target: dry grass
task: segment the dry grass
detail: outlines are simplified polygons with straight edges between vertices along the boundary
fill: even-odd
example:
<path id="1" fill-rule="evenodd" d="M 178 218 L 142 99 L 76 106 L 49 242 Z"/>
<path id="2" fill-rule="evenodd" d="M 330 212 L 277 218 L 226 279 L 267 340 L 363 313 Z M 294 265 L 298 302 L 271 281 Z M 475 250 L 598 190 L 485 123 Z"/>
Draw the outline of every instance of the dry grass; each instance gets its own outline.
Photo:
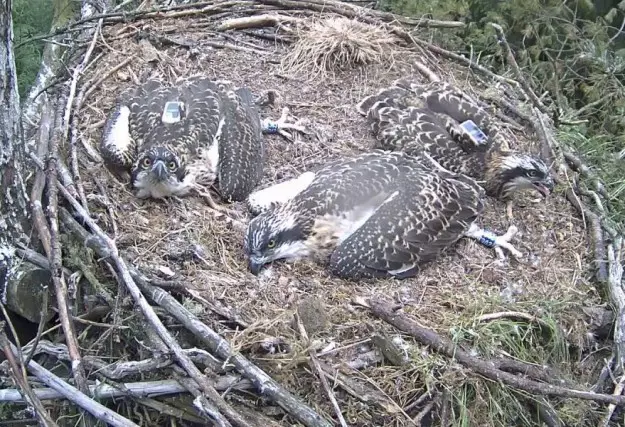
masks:
<path id="1" fill-rule="evenodd" d="M 398 39 L 382 26 L 378 27 L 360 22 L 356 20 L 333 16 L 328 18 L 318 19 L 313 19 L 297 30 L 297 40 L 283 58 L 281 63 L 283 72 L 290 75 L 305 72 L 309 72 L 312 78 L 326 78 L 329 72 L 334 75 L 337 71 L 343 71 L 358 66 L 391 62 L 397 51 Z"/>
<path id="2" fill-rule="evenodd" d="M 352 282 L 331 277 L 323 266 L 304 261 L 293 264 L 276 263 L 257 278 L 247 272 L 242 245 L 243 233 L 213 217 L 201 200 L 190 196 L 179 204 L 137 200 L 104 169 L 84 154 L 81 172 L 87 192 L 99 193 L 93 178 L 103 181 L 117 215 L 110 219 L 105 208 L 94 199 L 90 211 L 112 236 L 112 220 L 118 224 L 117 243 L 123 256 L 150 276 L 162 276 L 162 265 L 172 270 L 175 279 L 202 298 L 187 298 L 184 302 L 206 322 L 270 374 L 331 419 L 334 413 L 317 379 L 306 368 L 307 351 L 291 321 L 300 301 L 314 297 L 321 305 L 319 328 L 310 338 L 318 349 L 334 348 L 319 360 L 337 367 L 375 350 L 369 339 L 376 330 L 397 338 L 397 331 L 349 304 L 353 296 L 381 296 L 409 303 L 404 309 L 424 325 L 488 355 L 507 354 L 536 363 L 556 363 L 565 376 L 587 385 L 596 369 L 602 369 L 601 350 L 588 359 L 585 341 L 587 320 L 581 308 L 601 304 L 599 292 L 592 286 L 584 225 L 559 193 L 542 203 L 533 203 L 531 194 L 519 198 L 514 220 L 521 232 L 515 243 L 531 259 L 529 266 L 510 261 L 503 265 L 496 264 L 493 252 L 472 241 L 463 241 L 413 279 Z M 373 142 L 363 118 L 353 108 L 359 100 L 407 74 L 417 75 L 409 64 L 418 54 L 404 54 L 390 66 L 383 58 L 391 43 L 387 33 L 351 21 L 314 21 L 305 37 L 322 39 L 322 43 L 307 51 L 302 38 L 298 55 L 267 42 L 264 47 L 280 55 L 319 67 L 367 58 L 371 65 L 337 71 L 335 79 L 307 80 L 308 70 L 285 79 L 280 65 L 250 53 L 214 49 L 201 44 L 213 34 L 187 31 L 184 38 L 197 42 L 194 54 L 172 46 L 159 51 L 159 62 L 144 61 L 142 46 L 127 38 L 111 40 L 123 27 L 106 28 L 111 50 L 88 73 L 100 75 L 129 56 L 135 58 L 129 67 L 117 73 L 90 97 L 81 114 L 80 130 L 86 144 L 96 147 L 101 134 L 101 122 L 112 106 L 116 96 L 136 79 L 158 74 L 170 79 L 199 72 L 213 78 L 227 78 L 258 93 L 274 88 L 295 116 L 307 119 L 323 139 L 287 142 L 276 136 L 266 136 L 267 164 L 261 188 L 332 159 L 368 150 Z M 402 338 L 411 361 L 403 367 L 378 362 L 357 370 L 342 367 L 358 383 L 385 395 L 414 418 L 424 405 L 410 406 L 427 389 L 438 395 L 447 389 L 454 404 L 451 415 L 455 425 L 530 425 L 525 398 L 509 389 L 474 376 L 407 337 Z M 400 413 L 394 414 L 336 388 L 336 394 L 349 426 L 400 426 L 412 424 Z M 515 325 L 505 320 L 476 325 L 475 320 L 480 315 L 508 310 L 523 311 L 558 325 L 563 334 L 543 336 L 526 325 Z M 116 359 L 121 357 L 140 358 L 133 351 L 144 337 L 143 328 L 119 331 L 115 340 L 105 340 L 91 353 Z M 507 229 L 503 204 L 489 199 L 481 225 L 499 231 Z M 564 401 L 557 408 L 567 420 L 589 418 L 588 405 Z M 469 89 L 470 78 L 458 67 L 444 63 L 444 78 Z M 193 27 L 193 20 L 146 22 L 154 32 Z M 536 149 L 525 133 L 507 133 L 513 148 Z M 217 315 L 204 304 L 201 299 L 230 308 L 240 322 Z M 197 344 L 175 324 L 167 325 L 177 333 L 184 347 Z M 134 316 L 131 306 L 119 305 L 118 323 Z M 262 110 L 263 117 L 279 117 L 281 105 Z M 356 28 L 347 39 L 334 40 L 330 35 L 343 34 L 346 25 Z M 102 281 L 116 291 L 115 280 L 102 271 Z M 262 406 L 267 414 L 279 409 Z M 244 213 L 243 203 L 233 207 Z M 248 43 L 260 43 L 257 39 L 247 38 Z M 474 93 L 483 89 L 474 83 Z"/>

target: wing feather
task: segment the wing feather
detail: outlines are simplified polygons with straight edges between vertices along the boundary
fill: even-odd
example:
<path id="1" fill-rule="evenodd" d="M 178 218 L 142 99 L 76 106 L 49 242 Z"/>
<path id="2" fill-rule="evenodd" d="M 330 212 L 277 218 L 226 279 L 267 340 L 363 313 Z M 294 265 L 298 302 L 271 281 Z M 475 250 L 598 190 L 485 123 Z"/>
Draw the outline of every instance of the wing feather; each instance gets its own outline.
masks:
<path id="1" fill-rule="evenodd" d="M 393 276 L 400 278 L 412 276 L 418 272 L 422 264 L 432 261 L 459 239 L 481 212 L 483 191 L 474 180 L 459 176 L 455 177 L 442 173 L 438 174 L 418 167 L 405 176 L 400 184 L 401 190 L 394 197 L 390 197 L 361 227 L 338 246 L 330 257 L 330 268 L 333 273 L 346 278 L 388 277 Z"/>

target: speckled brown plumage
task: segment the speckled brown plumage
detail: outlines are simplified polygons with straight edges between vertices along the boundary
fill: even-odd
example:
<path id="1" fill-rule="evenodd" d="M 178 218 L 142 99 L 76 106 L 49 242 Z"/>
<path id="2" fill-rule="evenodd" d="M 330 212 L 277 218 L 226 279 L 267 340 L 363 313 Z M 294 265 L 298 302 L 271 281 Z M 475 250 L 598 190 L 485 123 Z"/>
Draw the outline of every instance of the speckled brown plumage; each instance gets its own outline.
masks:
<path id="1" fill-rule="evenodd" d="M 431 261 L 462 237 L 481 212 L 483 191 L 475 181 L 465 176 L 451 174 L 406 153 L 375 150 L 353 157 L 331 162 L 314 172 L 314 177 L 308 186 L 287 202 L 265 211 L 250 222 L 246 239 L 246 249 L 254 272 L 259 266 L 275 259 L 305 256 L 328 262 L 331 270 L 336 275 L 347 278 L 381 277 L 388 276 L 403 278 L 415 275 L 423 263 Z"/>
<path id="2" fill-rule="evenodd" d="M 217 179 L 217 190 L 225 200 L 244 200 L 262 176 L 264 154 L 260 118 L 249 90 L 245 88 L 237 88 L 229 81 L 218 81 L 199 76 L 193 76 L 170 85 L 155 79 L 151 79 L 121 95 L 116 106 L 107 119 L 100 148 L 104 160 L 109 168 L 131 172 L 133 185 L 140 187 L 139 192 L 147 196 L 184 195 L 199 187 L 206 188 Z M 166 160 L 172 165 L 166 186 L 159 190 L 146 178 L 151 159 Z M 167 101 L 180 101 L 185 104 L 181 120 L 175 123 L 163 123 L 161 119 Z"/>
<path id="3" fill-rule="evenodd" d="M 516 190 L 535 186 L 543 193 L 552 191 L 553 183 L 549 169 L 538 156 L 505 150 L 497 127 L 490 119 L 489 114 L 467 95 L 453 86 L 442 82 L 420 84 L 409 79 L 400 79 L 393 85 L 363 99 L 357 106 L 358 111 L 366 117 L 376 141 L 373 147 L 388 150 L 400 150 L 415 154 L 425 152 L 443 167 L 455 173 L 462 173 L 481 181 L 488 194 L 503 200 L 510 200 Z M 473 120 L 488 136 L 488 142 L 482 146 L 475 145 L 459 125 L 466 120 Z"/>

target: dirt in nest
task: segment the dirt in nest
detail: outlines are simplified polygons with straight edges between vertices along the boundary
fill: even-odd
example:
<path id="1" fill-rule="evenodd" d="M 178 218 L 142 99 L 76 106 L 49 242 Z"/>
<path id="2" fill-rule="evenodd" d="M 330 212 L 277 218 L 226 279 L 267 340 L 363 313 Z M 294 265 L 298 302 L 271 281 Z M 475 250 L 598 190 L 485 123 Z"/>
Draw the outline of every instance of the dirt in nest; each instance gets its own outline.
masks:
<path id="1" fill-rule="evenodd" d="M 528 256 L 529 264 L 522 265 L 513 260 L 498 264 L 494 251 L 465 239 L 413 279 L 352 282 L 331 277 L 324 267 L 305 261 L 292 264 L 277 262 L 257 278 L 247 272 L 243 249 L 243 231 L 215 216 L 200 198 L 193 197 L 167 202 L 136 200 L 125 185 L 113 179 L 105 168 L 83 155 L 82 177 L 87 193 L 99 193 L 93 177 L 102 182 L 115 208 L 116 240 L 123 257 L 149 275 L 176 280 L 205 299 L 223 304 L 239 314 L 244 329 L 204 308 L 199 302 L 186 301 L 201 318 L 275 378 L 330 418 L 335 416 L 325 393 L 307 363 L 301 363 L 307 353 L 292 319 L 299 302 L 307 301 L 306 317 L 312 316 L 311 340 L 320 349 L 334 349 L 321 359 L 332 364 L 351 361 L 373 348 L 369 340 L 376 331 L 396 337 L 397 331 L 350 303 L 353 297 L 381 296 L 408 304 L 403 308 L 423 325 L 448 337 L 458 325 L 469 326 L 480 314 L 507 311 L 521 311 L 539 316 L 554 316 L 572 345 L 584 344 L 587 320 L 581 308 L 601 302 L 598 292 L 590 283 L 589 246 L 583 223 L 560 192 L 539 201 L 533 192 L 518 198 L 513 221 L 520 231 L 513 243 Z M 102 74 L 128 57 L 134 58 L 129 66 L 110 76 L 87 101 L 81 113 L 80 129 L 85 143 L 97 149 L 102 130 L 102 123 L 121 91 L 133 83 L 133 75 L 142 81 L 155 73 L 170 79 L 196 74 L 233 81 L 259 95 L 270 89 L 279 93 L 277 106 L 261 108 L 262 117 L 279 118 L 282 106 L 289 106 L 292 115 L 305 120 L 322 137 L 318 139 L 303 137 L 291 142 L 277 136 L 265 136 L 268 159 L 261 188 L 337 158 L 369 150 L 374 140 L 355 106 L 362 98 L 408 74 L 423 79 L 410 65 L 419 54 L 406 52 L 395 56 L 396 62 L 358 68 L 321 81 L 307 81 L 305 76 L 282 76 L 279 61 L 284 48 L 258 38 L 236 35 L 241 40 L 268 49 L 269 55 L 214 48 L 201 42 L 215 39 L 212 33 L 188 30 L 183 39 L 195 42 L 192 50 L 178 45 L 157 49 L 157 61 L 145 61 L 156 53 L 130 38 L 108 41 L 110 52 L 87 72 L 87 78 Z M 427 379 L 413 366 L 394 367 L 379 363 L 351 373 L 354 377 L 368 380 L 404 408 L 425 390 Z M 404 425 L 403 417 L 388 415 L 374 405 L 366 405 L 338 388 L 336 392 L 350 425 Z M 480 225 L 503 234 L 508 228 L 504 204 L 489 198 Z M 509 137 L 513 148 L 538 151 L 537 142 L 528 138 L 529 133 L 519 132 Z M 446 63 L 439 71 L 463 89 L 466 76 L 461 68 Z M 113 229 L 105 207 L 93 200 L 91 210 L 111 236 Z M 146 22 L 154 32 L 172 28 L 185 29 L 184 20 Z M 417 355 L 420 347 L 408 337 L 403 339 Z M 125 26 L 107 27 L 107 35 L 118 34 Z M 243 213 L 247 212 L 243 202 L 232 206 Z"/>

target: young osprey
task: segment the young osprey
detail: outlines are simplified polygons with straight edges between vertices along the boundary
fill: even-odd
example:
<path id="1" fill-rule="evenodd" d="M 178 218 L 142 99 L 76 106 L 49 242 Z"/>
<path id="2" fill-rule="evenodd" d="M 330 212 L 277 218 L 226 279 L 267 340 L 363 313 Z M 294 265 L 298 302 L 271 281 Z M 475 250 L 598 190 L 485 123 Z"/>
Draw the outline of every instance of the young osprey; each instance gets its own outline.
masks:
<path id="1" fill-rule="evenodd" d="M 244 200 L 262 177 L 264 156 L 261 121 L 250 91 L 246 88 L 236 88 L 229 81 L 215 81 L 198 75 L 169 85 L 153 79 L 123 94 L 107 120 L 99 149 L 107 166 L 115 172 L 130 172 L 132 187 L 139 198 L 162 198 L 170 196 L 184 196 L 195 190 L 208 198 L 208 188 L 217 179 L 219 193 L 225 200 L 232 201 Z"/>
<path id="2" fill-rule="evenodd" d="M 419 156 L 400 151 L 374 150 L 368 153 L 332 162 L 315 171 L 305 172 L 297 178 L 252 193 L 248 200 L 250 209 L 259 215 L 252 219 L 248 226 L 245 243 L 250 272 L 258 274 L 263 265 L 279 259 L 293 259 L 308 257 L 318 260 L 329 261 L 331 272 L 343 278 L 391 277 L 404 278 L 416 275 L 421 264 L 433 260 L 462 237 L 472 237 L 501 252 L 501 247 L 508 249 L 516 256 L 522 256 L 509 242 L 517 230 L 512 226 L 504 236 L 495 236 L 479 228 L 474 222 L 482 211 L 483 190 L 473 178 L 444 170 L 426 154 Z"/>
<path id="3" fill-rule="evenodd" d="M 505 150 L 498 141 L 499 135 L 496 128 L 490 121 L 486 112 L 461 91 L 445 83 L 418 84 L 406 79 L 399 79 L 394 85 L 364 99 L 357 106 L 358 111 L 367 117 L 377 141 L 375 147 L 387 150 L 400 150 L 408 152 L 424 150 L 443 167 L 455 173 L 462 173 L 482 181 L 487 194 L 506 202 L 508 217 L 512 216 L 512 199 L 516 191 L 533 188 L 546 198 L 552 192 L 554 185 L 549 169 L 541 159 L 534 155 Z M 473 120 L 489 137 L 489 143 L 482 146 L 476 145 L 459 124 L 467 120 Z"/>

